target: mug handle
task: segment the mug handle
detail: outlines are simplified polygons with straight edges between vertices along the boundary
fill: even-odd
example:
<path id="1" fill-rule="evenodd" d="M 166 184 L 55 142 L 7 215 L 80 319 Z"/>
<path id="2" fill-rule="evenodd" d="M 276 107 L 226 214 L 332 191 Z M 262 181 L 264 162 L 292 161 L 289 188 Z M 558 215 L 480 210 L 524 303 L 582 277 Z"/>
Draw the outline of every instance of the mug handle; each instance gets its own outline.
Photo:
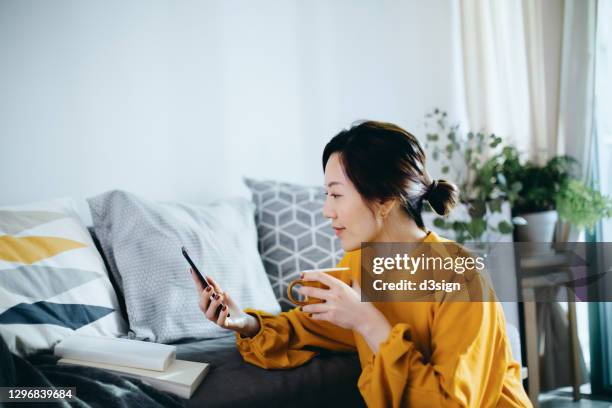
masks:
<path id="1" fill-rule="evenodd" d="M 292 289 L 295 285 L 299 284 L 304 285 L 304 281 L 302 280 L 296 280 L 291 282 L 287 288 L 287 296 L 290 301 L 295 304 L 299 306 L 303 306 L 309 303 L 306 301 L 300 301 L 294 298 L 292 293 Z"/>

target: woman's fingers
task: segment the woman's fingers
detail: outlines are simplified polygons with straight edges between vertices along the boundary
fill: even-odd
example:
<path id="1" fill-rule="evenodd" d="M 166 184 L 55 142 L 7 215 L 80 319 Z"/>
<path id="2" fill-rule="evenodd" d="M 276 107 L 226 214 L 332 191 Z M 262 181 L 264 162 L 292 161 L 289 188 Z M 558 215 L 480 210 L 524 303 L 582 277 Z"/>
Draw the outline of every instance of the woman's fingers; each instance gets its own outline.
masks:
<path id="1" fill-rule="evenodd" d="M 324 312 L 320 313 L 315 313 L 309 316 L 314 320 L 319 320 L 330 321 L 332 320 L 331 316 L 329 312 Z"/>
<path id="2" fill-rule="evenodd" d="M 200 300 L 199 305 L 202 312 L 206 314 L 207 311 L 210 303 L 211 299 L 212 290 L 203 290 L 200 294 Z"/>
<path id="3" fill-rule="evenodd" d="M 207 319 L 223 327 L 226 327 L 225 319 L 231 316 L 230 310 L 234 310 L 226 304 L 230 301 L 234 308 L 238 308 L 236 305 L 227 294 L 220 295 L 213 290 L 211 285 L 201 292 L 199 307 L 205 315 Z"/>
<path id="4" fill-rule="evenodd" d="M 226 319 L 228 317 L 229 309 L 227 306 L 223 306 L 219 314 L 219 316 L 216 322 L 218 326 L 225 327 Z"/>
<path id="5" fill-rule="evenodd" d="M 238 313 L 240 309 L 230 296 L 224 292 L 215 280 L 209 276 L 205 276 L 210 285 L 204 288 L 202 284 L 197 277 L 195 272 L 190 268 L 190 272 L 198 290 L 200 295 L 200 300 L 199 304 L 200 308 L 205 315 L 207 319 L 222 327 L 229 328 L 227 318 L 231 317 L 231 312 Z"/>
<path id="6" fill-rule="evenodd" d="M 302 306 L 301 309 L 304 313 L 321 313 L 329 311 L 329 305 L 325 303 L 316 303 L 314 304 L 310 304 Z"/>
<path id="7" fill-rule="evenodd" d="M 302 286 L 296 290 L 301 294 L 310 298 L 312 297 L 320 299 L 327 300 L 330 296 L 330 290 L 306 286 Z"/>
<path id="8" fill-rule="evenodd" d="M 218 293 L 213 293 L 210 298 L 210 303 L 209 303 L 207 311 L 205 313 L 206 317 L 210 320 L 215 321 L 217 320 L 217 311 L 221 302 L 221 297 Z"/>
<path id="9" fill-rule="evenodd" d="M 322 283 L 331 288 L 344 283 L 340 280 L 335 278 L 323 272 L 314 271 L 316 272 L 309 272 L 303 274 L 302 280 L 307 281 L 318 281 Z"/>
<path id="10" fill-rule="evenodd" d="M 208 275 L 207 274 L 206 279 L 213 288 L 214 289 L 216 293 L 222 294 L 225 292 L 221 289 L 220 285 L 210 276 Z"/>

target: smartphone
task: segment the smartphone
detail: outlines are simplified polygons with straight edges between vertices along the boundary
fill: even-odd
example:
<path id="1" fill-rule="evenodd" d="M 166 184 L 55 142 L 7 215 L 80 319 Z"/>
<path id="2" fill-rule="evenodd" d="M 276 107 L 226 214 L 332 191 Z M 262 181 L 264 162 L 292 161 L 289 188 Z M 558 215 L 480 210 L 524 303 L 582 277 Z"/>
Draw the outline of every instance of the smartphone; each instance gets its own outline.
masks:
<path id="1" fill-rule="evenodd" d="M 192 260 L 189 255 L 185 247 L 184 246 L 180 249 L 182 249 L 182 253 L 185 258 L 193 270 L 195 272 L 198 279 L 202 285 L 204 289 L 208 287 L 210 285 L 203 274 L 201 273 Z"/>
<path id="2" fill-rule="evenodd" d="M 204 275 L 198 269 L 195 264 L 190 257 L 184 245 L 181 249 L 183 255 L 195 273 L 198 279 L 201 283 L 204 289 L 211 286 Z M 217 309 L 216 314 L 219 314 L 221 310 L 225 305 L 224 303 L 221 303 Z M 228 313 L 227 317 L 230 317 L 230 313 Z"/>

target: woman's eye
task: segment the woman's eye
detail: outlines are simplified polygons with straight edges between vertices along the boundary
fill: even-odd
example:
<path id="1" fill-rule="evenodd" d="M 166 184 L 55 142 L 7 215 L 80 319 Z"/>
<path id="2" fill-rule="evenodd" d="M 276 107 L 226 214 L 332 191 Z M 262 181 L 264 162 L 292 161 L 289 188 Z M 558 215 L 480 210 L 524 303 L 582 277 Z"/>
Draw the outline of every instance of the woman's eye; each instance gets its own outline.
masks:
<path id="1" fill-rule="evenodd" d="M 325 193 L 327 197 L 327 195 L 328 195 L 334 198 L 340 197 L 340 195 L 338 194 L 333 194 Z"/>

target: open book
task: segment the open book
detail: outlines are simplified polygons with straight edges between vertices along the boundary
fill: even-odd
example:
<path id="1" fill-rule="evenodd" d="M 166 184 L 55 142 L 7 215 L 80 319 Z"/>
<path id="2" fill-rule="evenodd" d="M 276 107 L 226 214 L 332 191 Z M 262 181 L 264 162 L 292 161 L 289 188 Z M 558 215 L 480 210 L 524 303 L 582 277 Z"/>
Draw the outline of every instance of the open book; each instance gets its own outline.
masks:
<path id="1" fill-rule="evenodd" d="M 157 371 L 127 367 L 109 364 L 63 358 L 58 361 L 58 364 L 72 364 L 100 368 L 125 376 L 138 379 L 146 383 L 159 390 L 173 393 L 184 399 L 189 399 L 200 384 L 211 366 L 207 363 L 203 363 L 178 360 L 173 361 L 167 369 L 163 371 Z"/>
<path id="2" fill-rule="evenodd" d="M 174 346 L 149 342 L 110 337 L 81 335 L 77 334 L 63 340 L 55 346 L 54 354 L 59 357 L 77 360 L 93 362 L 151 370 L 162 371 L 166 370 L 175 359 L 176 353 L 176 347 Z"/>

